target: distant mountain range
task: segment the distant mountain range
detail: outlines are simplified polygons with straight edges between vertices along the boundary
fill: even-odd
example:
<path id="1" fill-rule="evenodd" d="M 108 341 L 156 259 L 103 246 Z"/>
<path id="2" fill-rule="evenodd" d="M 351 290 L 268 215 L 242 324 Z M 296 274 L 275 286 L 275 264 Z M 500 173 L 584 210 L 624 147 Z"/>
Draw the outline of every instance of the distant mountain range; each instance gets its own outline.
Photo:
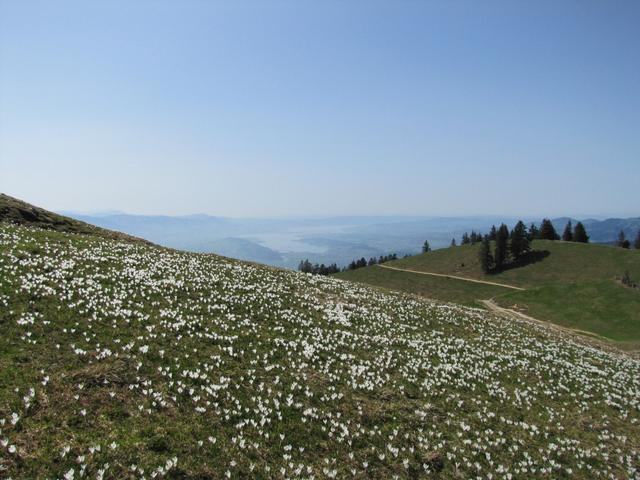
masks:
<path id="1" fill-rule="evenodd" d="M 581 220 L 586 229 L 591 241 L 597 243 L 613 243 L 617 238 L 621 229 L 630 240 L 634 239 L 640 229 L 640 217 L 634 218 L 611 218 L 603 220 L 588 219 Z M 562 234 L 567 221 L 571 220 L 574 227 L 578 220 L 566 217 L 551 220 L 559 234 Z"/>
<path id="2" fill-rule="evenodd" d="M 103 212 L 91 215 L 63 212 L 71 217 L 102 227 L 127 233 L 166 246 L 190 251 L 215 253 L 240 259 L 254 261 L 282 267 L 295 268 L 301 260 L 307 258 L 314 263 L 345 265 L 354 258 L 379 256 L 394 253 L 401 255 L 418 253 L 424 240 L 428 239 L 433 249 L 448 246 L 453 238 L 459 239 L 464 232 L 473 230 L 487 232 L 492 225 L 504 222 L 511 227 L 517 221 L 516 217 L 485 216 L 479 217 L 374 216 L 357 216 L 286 219 L 242 219 L 212 216 L 200 214 L 185 216 L 150 216 Z M 634 238 L 640 226 L 640 218 L 612 219 L 603 220 L 587 219 L 582 220 L 593 242 L 608 243 L 614 241 L 621 228 L 629 238 Z M 575 224 L 578 220 L 563 217 L 552 220 L 560 234 L 569 219 Z M 522 218 L 527 223 L 539 223 L 541 218 Z"/>

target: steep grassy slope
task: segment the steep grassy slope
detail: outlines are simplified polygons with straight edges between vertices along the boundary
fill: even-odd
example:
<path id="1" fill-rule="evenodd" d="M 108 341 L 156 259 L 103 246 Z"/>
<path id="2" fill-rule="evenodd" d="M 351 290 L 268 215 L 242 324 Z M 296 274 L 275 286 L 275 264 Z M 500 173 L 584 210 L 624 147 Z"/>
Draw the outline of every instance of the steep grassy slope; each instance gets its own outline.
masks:
<path id="1" fill-rule="evenodd" d="M 488 276 L 481 271 L 478 260 L 478 245 L 448 248 L 388 263 L 388 266 L 420 272 L 431 272 L 489 281 L 521 287 L 526 291 L 516 291 L 499 287 L 383 269 L 377 266 L 339 274 L 339 278 L 410 292 L 441 300 L 459 302 L 472 305 L 479 299 L 493 298 L 501 305 L 522 311 L 534 317 L 554 322 L 571 328 L 589 331 L 612 340 L 627 342 L 632 346 L 640 342 L 640 290 L 624 287 L 616 279 L 628 270 L 632 278 L 640 279 L 640 252 L 601 245 L 566 242 L 536 241 L 532 243 L 535 252 L 532 263 Z"/>
<path id="2" fill-rule="evenodd" d="M 398 294 L 384 294 L 358 284 L 245 264 L 210 255 L 181 253 L 137 243 L 6 225 L 0 225 L 0 456 L 0 476 L 15 478 L 296 478 L 488 478 L 627 478 L 637 476 L 640 468 L 640 363 L 582 345 L 539 327 L 505 321 L 481 311 L 431 302 Z"/>

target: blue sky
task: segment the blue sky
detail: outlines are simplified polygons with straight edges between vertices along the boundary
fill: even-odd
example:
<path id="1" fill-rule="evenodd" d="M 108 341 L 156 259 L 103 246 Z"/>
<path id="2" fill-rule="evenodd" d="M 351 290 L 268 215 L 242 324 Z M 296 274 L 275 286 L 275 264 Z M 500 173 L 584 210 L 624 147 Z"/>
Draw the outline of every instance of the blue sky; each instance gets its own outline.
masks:
<path id="1" fill-rule="evenodd" d="M 41 2 L 0 0 L 0 191 L 55 210 L 117 209 L 138 213 L 181 214 L 199 212 L 232 216 L 269 216 L 343 214 L 512 215 L 640 215 L 640 3 L 636 1 L 481 1 L 361 1 L 269 1 L 249 2 L 167 1 Z"/>

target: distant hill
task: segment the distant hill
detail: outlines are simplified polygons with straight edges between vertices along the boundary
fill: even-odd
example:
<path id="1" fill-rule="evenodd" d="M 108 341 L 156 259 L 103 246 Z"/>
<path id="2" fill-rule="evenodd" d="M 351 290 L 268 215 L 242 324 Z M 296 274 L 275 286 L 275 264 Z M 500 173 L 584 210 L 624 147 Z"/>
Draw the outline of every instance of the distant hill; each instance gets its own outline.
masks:
<path id="1" fill-rule="evenodd" d="M 481 271 L 478 259 L 479 245 L 468 245 L 443 249 L 387 263 L 388 267 L 456 276 L 525 288 L 521 291 L 498 286 L 387 269 L 377 266 L 341 273 L 337 277 L 422 295 L 437 299 L 479 306 L 478 300 L 493 298 L 498 304 L 524 312 L 540 319 L 550 321 L 576 329 L 588 331 L 616 341 L 640 344 L 640 290 L 622 286 L 617 279 L 627 270 L 633 279 L 640 282 L 640 251 L 622 249 L 610 246 L 556 241 L 534 241 L 533 248 L 542 253 L 534 263 L 518 268 L 509 269 L 497 274 L 486 275 Z"/>
<path id="2" fill-rule="evenodd" d="M 206 248 L 210 251 L 216 252 L 216 254 L 236 259 L 256 262 L 274 265 L 280 265 L 283 261 L 283 257 L 277 252 L 252 241 L 242 238 L 235 238 L 231 237 L 213 241 L 207 244 Z"/>
<path id="3" fill-rule="evenodd" d="M 614 243 L 617 238 L 620 231 L 623 230 L 627 238 L 634 239 L 640 229 L 640 216 L 633 218 L 610 218 L 605 220 L 587 219 L 581 220 L 585 227 L 590 238 L 591 242 L 609 244 Z M 577 219 L 566 217 L 551 220 L 557 232 L 561 235 L 568 221 L 572 221 L 573 227 L 577 223 Z"/>

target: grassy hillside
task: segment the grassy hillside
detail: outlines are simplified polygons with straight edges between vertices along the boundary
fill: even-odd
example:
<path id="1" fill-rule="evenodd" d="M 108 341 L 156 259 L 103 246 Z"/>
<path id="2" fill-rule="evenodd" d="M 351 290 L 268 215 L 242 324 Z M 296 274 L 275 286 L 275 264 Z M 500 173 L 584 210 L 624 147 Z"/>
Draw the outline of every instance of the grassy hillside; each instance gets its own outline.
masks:
<path id="1" fill-rule="evenodd" d="M 615 279 L 628 270 L 632 278 L 640 280 L 640 252 L 601 245 L 566 242 L 535 241 L 532 246 L 536 253 L 532 256 L 531 263 L 496 274 L 486 275 L 481 271 L 478 259 L 479 244 L 443 249 L 385 264 L 391 267 L 421 272 L 432 272 L 517 286 L 526 289 L 521 291 L 445 278 L 422 275 L 373 267 L 342 273 L 337 277 L 418 294 L 437 299 L 474 305 L 478 299 L 492 298 L 501 305 L 521 311 L 537 318 L 554 322 L 571 328 L 589 331 L 609 339 L 634 345 L 640 342 L 640 290 L 624 287 Z"/>
<path id="2" fill-rule="evenodd" d="M 436 300 L 440 300 L 475 307 L 480 306 L 477 299 L 485 299 L 494 298 L 505 293 L 505 289 L 490 285 L 477 284 L 448 278 L 420 275 L 374 266 L 339 273 L 334 276 L 337 278 L 362 283 L 414 294 Z M 388 266 L 395 266 L 397 262 L 388 262 Z"/>
<path id="3" fill-rule="evenodd" d="M 539 326 L 503 320 L 480 310 L 440 304 L 401 294 L 383 293 L 359 284 L 240 263 L 211 255 L 182 253 L 140 243 L 0 224 L 0 440 L 0 475 L 4 478 L 169 478 L 192 479 L 243 478 L 476 478 L 628 478 L 637 476 L 640 468 L 640 362 L 589 347 Z"/>

